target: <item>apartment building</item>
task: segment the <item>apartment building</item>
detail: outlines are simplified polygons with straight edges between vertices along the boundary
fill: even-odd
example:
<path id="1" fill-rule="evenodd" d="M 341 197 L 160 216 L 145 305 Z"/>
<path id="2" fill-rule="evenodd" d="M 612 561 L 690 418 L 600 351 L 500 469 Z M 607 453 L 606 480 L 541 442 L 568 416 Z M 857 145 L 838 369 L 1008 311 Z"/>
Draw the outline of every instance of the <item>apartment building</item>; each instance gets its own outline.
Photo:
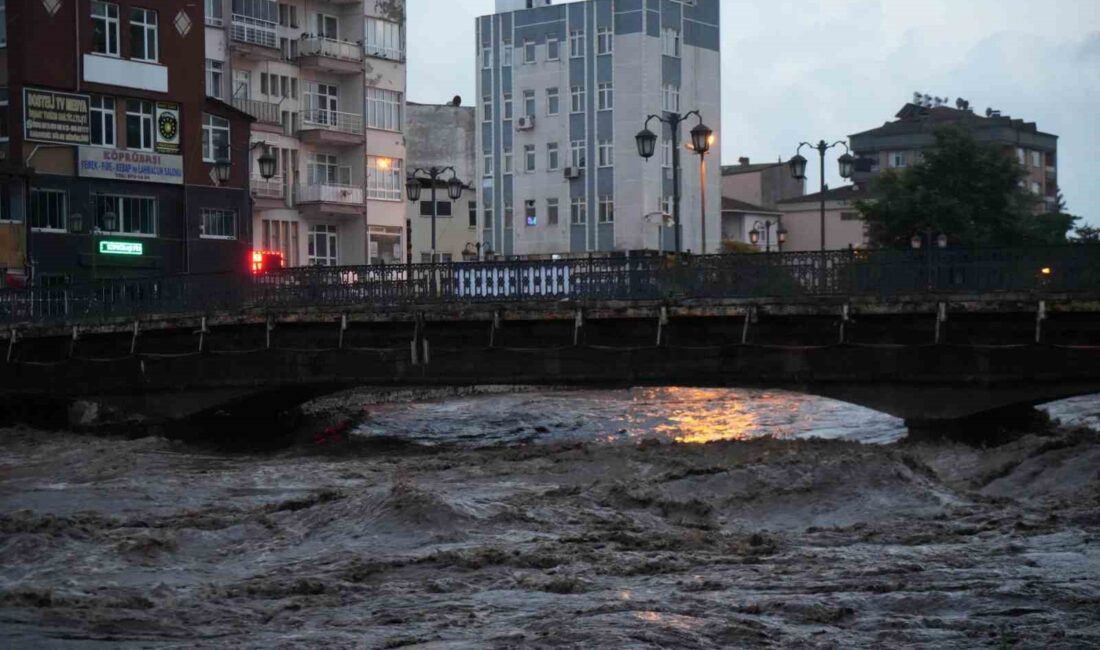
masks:
<path id="1" fill-rule="evenodd" d="M 1009 117 L 994 109 L 986 109 L 983 114 L 975 113 L 966 100 L 959 99 L 953 108 L 942 100 L 920 95 L 903 106 L 894 120 L 876 128 L 849 136 L 853 155 L 869 161 L 869 167 L 862 171 L 858 168 L 853 180 L 858 184 L 865 183 L 884 169 L 900 169 L 919 163 L 923 150 L 933 145 L 935 130 L 947 126 L 955 126 L 970 132 L 977 141 L 1001 147 L 1007 155 L 1014 157 L 1025 171 L 1024 187 L 1041 199 L 1035 210 L 1041 213 L 1056 208 L 1058 191 L 1057 176 L 1057 152 L 1058 136 L 1040 131 L 1035 123 Z"/>
<path id="2" fill-rule="evenodd" d="M 719 0 L 592 0 L 552 5 L 542 0 L 498 0 L 497 13 L 476 19 L 477 66 L 479 223 L 483 246 L 501 255 L 531 256 L 671 248 L 675 232 L 661 224 L 660 213 L 672 213 L 672 138 L 669 129 L 653 121 L 649 128 L 663 137 L 659 155 L 648 162 L 638 155 L 635 138 L 651 113 L 700 111 L 707 126 L 721 134 Z M 682 155 L 681 204 L 683 250 L 701 251 L 702 235 L 701 160 L 686 148 Z M 720 246 L 720 165 L 711 163 L 706 170 L 706 240 L 711 253 Z M 680 143 L 688 143 L 694 119 L 683 122 Z"/>
<path id="3" fill-rule="evenodd" d="M 203 96 L 202 80 L 195 72 L 202 64 L 205 48 L 201 9 L 188 0 L 0 0 L 0 108 L 0 255 L 7 272 L 51 288 L 91 280 L 205 272 L 246 271 L 252 235 L 249 218 L 247 151 L 250 117 L 220 100 Z"/>
<path id="4" fill-rule="evenodd" d="M 438 178 L 436 184 L 435 228 L 437 256 L 442 261 L 477 260 L 480 255 L 477 210 L 477 184 L 476 111 L 473 106 L 460 106 L 460 97 L 450 103 L 442 105 L 408 103 L 408 170 L 453 167 L 454 173 L 447 172 Z M 407 221 L 412 237 L 413 261 L 430 262 L 432 247 L 432 218 L 431 181 L 421 176 L 421 200 L 407 204 Z M 447 183 L 452 175 L 460 180 L 466 188 L 457 200 L 449 199 Z"/>
<path id="5" fill-rule="evenodd" d="M 404 4 L 402 0 L 204 0 L 207 40 L 205 70 L 206 92 L 255 117 L 250 145 L 253 162 L 266 150 L 278 160 L 274 178 L 263 179 L 253 164 L 253 244 L 258 249 L 281 252 L 287 266 L 322 265 L 328 266 L 403 261 L 405 246 L 404 163 L 404 110 L 406 77 L 404 35 Z"/>

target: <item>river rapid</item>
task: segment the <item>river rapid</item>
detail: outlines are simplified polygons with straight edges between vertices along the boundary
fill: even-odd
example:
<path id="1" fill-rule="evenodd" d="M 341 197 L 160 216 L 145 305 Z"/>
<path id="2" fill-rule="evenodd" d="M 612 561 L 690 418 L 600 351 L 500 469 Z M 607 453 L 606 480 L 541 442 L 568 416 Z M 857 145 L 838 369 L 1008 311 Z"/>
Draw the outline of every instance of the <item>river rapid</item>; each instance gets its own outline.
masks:
<path id="1" fill-rule="evenodd" d="M 905 441 L 901 421 L 850 405 L 777 391 L 652 388 L 621 391 L 496 390 L 412 400 L 408 394 L 342 395 L 310 405 L 315 416 L 366 412 L 347 440 L 335 442 L 324 434 L 291 449 L 234 454 L 155 437 L 130 440 L 13 428 L 0 430 L 0 648 L 463 648 L 1013 647 L 1086 648 L 1100 643 L 1100 397 L 1071 399 L 1046 407 L 1063 425 L 993 448 Z"/>

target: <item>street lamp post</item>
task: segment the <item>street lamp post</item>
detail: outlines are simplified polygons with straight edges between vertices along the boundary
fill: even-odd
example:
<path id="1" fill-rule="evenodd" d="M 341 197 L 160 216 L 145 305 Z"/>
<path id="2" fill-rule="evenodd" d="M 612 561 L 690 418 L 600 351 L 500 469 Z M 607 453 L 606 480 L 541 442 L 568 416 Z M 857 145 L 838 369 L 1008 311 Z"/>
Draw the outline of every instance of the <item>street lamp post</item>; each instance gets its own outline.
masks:
<path id="1" fill-rule="evenodd" d="M 760 221 L 758 220 L 754 223 L 753 228 L 750 232 L 750 240 L 753 245 L 758 244 L 760 237 L 760 229 L 763 228 L 765 239 L 766 253 L 770 253 L 770 246 L 771 228 L 774 224 L 778 226 L 776 233 L 778 247 L 781 249 L 782 244 L 785 243 L 788 232 L 779 222 L 773 222 L 770 220 Z"/>
<path id="2" fill-rule="evenodd" d="M 928 289 L 931 290 L 933 285 L 933 258 L 937 249 L 941 250 L 946 248 L 948 243 L 948 239 L 945 233 L 940 233 L 933 238 L 932 229 L 926 228 L 925 230 L 912 236 L 910 241 L 911 247 L 914 251 L 920 251 L 926 242 L 927 248 L 924 254 L 926 269 L 926 284 Z"/>
<path id="3" fill-rule="evenodd" d="M 694 150 L 702 156 L 709 150 L 710 141 L 713 131 L 704 125 L 699 111 L 694 110 L 687 113 L 679 114 L 665 111 L 663 116 L 653 115 L 648 116 L 641 131 L 636 136 L 636 142 L 640 156 L 647 160 L 653 156 L 656 149 L 657 135 L 648 129 L 648 124 L 654 119 L 670 127 L 672 140 L 673 192 L 673 217 L 675 232 L 675 251 L 678 255 L 681 251 L 680 186 L 680 164 L 679 137 L 681 124 L 692 116 L 698 118 L 698 125 L 690 131 Z"/>
<path id="4" fill-rule="evenodd" d="M 818 150 L 820 157 L 820 249 L 823 254 L 826 248 L 825 197 L 825 153 L 829 149 L 842 144 L 847 152 L 838 158 L 840 176 L 845 179 L 849 179 L 853 172 L 855 159 L 851 155 L 846 142 L 840 141 L 829 144 L 822 140 L 816 145 L 805 142 L 800 144 L 795 156 L 790 159 L 789 164 L 792 175 L 795 179 L 802 180 L 806 179 L 805 173 L 807 160 L 799 154 L 803 146 Z"/>
<path id="5" fill-rule="evenodd" d="M 437 167 L 433 166 L 426 169 L 416 168 L 407 176 L 406 189 L 409 201 L 414 203 L 419 201 L 421 192 L 421 179 L 430 180 L 432 209 L 431 220 L 431 263 L 435 264 L 437 243 L 436 236 L 436 220 L 438 216 L 438 204 L 436 200 L 436 190 L 437 180 L 440 176 L 449 171 L 451 175 L 451 179 L 447 182 L 449 198 L 453 201 L 459 200 L 464 189 L 464 183 L 458 178 L 454 168 L 450 166 L 444 167 Z M 411 232 L 409 236 L 411 241 Z"/>
<path id="6" fill-rule="evenodd" d="M 116 230 L 117 216 L 113 211 L 102 214 L 103 230 L 95 218 L 90 220 L 88 231 L 91 242 L 91 279 L 93 286 L 98 280 L 97 264 L 98 256 L 98 242 L 99 236 L 103 231 L 112 232 Z M 84 216 L 78 212 L 69 216 L 69 229 L 73 234 L 84 231 Z"/>

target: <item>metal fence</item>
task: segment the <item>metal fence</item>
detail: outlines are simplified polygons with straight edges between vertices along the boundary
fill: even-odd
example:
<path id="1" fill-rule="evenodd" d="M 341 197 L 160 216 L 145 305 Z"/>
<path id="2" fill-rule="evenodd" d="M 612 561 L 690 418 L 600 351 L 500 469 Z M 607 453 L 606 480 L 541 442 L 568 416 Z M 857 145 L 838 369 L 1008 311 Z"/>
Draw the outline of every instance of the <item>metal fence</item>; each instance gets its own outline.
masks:
<path id="1" fill-rule="evenodd" d="M 981 294 L 1001 292 L 1052 293 L 1100 292 L 1100 245 L 1074 245 L 1042 248 L 910 251 L 864 250 L 800 253 L 694 256 L 596 257 L 569 260 L 465 262 L 430 264 L 292 268 L 254 276 L 242 274 L 183 275 L 157 278 L 105 281 L 94 284 L 2 290 L 0 294 L 0 321 L 11 324 L 27 322 L 84 322 L 156 314 L 235 312 L 246 309 L 281 309 L 364 305 L 386 307 L 417 303 L 590 300 L 643 300 L 689 298 L 790 298 L 823 296 L 890 296 L 932 294 Z"/>

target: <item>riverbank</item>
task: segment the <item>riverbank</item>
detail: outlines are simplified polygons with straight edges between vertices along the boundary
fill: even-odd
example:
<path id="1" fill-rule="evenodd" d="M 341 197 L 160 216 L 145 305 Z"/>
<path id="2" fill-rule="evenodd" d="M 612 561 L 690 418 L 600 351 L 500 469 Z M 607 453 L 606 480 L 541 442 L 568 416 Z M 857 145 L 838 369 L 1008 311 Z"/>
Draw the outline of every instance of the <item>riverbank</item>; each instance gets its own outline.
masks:
<path id="1" fill-rule="evenodd" d="M 9 428 L 0 435 L 0 644 L 16 647 L 405 647 L 444 648 L 615 647 L 649 648 L 926 646 L 1075 648 L 1100 645 L 1100 439 L 1083 429 L 1027 437 L 989 451 L 949 444 L 867 445 L 842 441 L 761 439 L 694 444 L 603 444 L 578 442 L 505 448 L 326 446 L 262 455 L 222 455 L 155 438 L 122 441 Z"/>

